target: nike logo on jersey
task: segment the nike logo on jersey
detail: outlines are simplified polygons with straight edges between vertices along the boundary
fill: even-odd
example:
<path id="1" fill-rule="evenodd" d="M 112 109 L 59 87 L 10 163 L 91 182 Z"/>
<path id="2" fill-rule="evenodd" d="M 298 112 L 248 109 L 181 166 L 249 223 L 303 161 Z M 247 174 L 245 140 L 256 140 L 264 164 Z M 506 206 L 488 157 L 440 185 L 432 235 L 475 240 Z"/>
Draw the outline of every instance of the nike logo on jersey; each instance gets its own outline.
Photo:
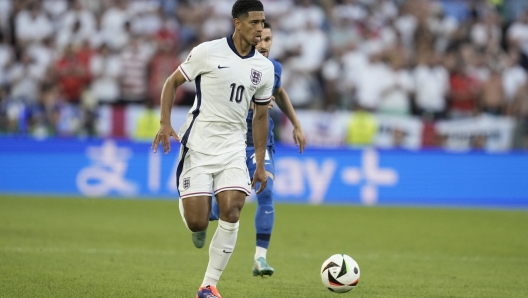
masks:
<path id="1" fill-rule="evenodd" d="M 274 212 L 275 211 L 265 211 L 265 214 L 270 214 Z"/>
<path id="2" fill-rule="evenodd" d="M 218 69 L 229 68 L 229 66 L 222 66 L 218 65 Z"/>
<path id="3" fill-rule="evenodd" d="M 222 251 L 225 253 L 233 253 L 231 252 L 233 251 L 229 252 L 225 250 Z"/>

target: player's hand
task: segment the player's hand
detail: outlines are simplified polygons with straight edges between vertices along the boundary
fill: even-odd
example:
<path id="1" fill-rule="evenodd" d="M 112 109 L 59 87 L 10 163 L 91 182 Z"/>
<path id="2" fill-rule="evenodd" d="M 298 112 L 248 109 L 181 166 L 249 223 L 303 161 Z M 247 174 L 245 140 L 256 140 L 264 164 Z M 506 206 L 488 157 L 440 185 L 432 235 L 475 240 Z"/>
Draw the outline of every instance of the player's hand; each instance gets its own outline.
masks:
<path id="1" fill-rule="evenodd" d="M 177 141 L 181 141 L 180 140 L 178 136 L 170 124 L 164 124 L 162 123 L 158 132 L 155 137 L 151 147 L 154 151 L 154 153 L 156 153 L 160 142 L 162 143 L 163 150 L 166 155 L 170 150 L 171 149 L 170 144 L 170 136 L 174 137 Z"/>
<path id="2" fill-rule="evenodd" d="M 254 174 L 252 184 L 252 189 L 255 189 L 257 183 L 261 183 L 259 189 L 255 191 L 258 194 L 262 192 L 266 187 L 267 185 L 267 181 L 268 177 L 264 168 L 264 167 L 261 168 L 257 167 Z"/>
<path id="3" fill-rule="evenodd" d="M 269 110 L 273 109 L 275 102 L 275 97 L 273 96 L 271 96 L 271 99 L 269 105 L 268 103 L 268 108 Z"/>
<path id="4" fill-rule="evenodd" d="M 302 154 L 306 145 L 306 141 L 304 133 L 302 130 L 302 129 L 299 125 L 298 127 L 294 127 L 293 134 L 293 138 L 295 142 L 296 145 L 299 146 L 299 152 Z"/>

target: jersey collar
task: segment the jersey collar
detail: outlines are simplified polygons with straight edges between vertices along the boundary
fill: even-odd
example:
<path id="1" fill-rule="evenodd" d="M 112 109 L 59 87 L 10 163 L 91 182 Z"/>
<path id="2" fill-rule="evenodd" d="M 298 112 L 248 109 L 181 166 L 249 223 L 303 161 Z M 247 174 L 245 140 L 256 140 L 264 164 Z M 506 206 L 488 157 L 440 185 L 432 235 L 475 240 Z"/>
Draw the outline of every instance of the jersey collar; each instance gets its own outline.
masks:
<path id="1" fill-rule="evenodd" d="M 231 35 L 226 38 L 227 40 L 227 42 L 232 51 L 238 56 L 243 59 L 245 59 L 253 57 L 255 53 L 255 46 L 252 46 L 252 48 L 250 52 L 245 56 L 241 56 L 237 50 L 235 46 Z"/>

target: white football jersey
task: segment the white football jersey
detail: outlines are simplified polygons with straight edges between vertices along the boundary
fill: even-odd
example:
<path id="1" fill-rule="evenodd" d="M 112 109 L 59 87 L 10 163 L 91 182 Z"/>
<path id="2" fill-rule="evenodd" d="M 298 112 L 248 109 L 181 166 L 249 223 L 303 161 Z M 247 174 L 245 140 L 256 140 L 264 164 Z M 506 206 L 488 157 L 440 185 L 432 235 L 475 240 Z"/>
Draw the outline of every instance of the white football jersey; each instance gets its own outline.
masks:
<path id="1" fill-rule="evenodd" d="M 249 54 L 243 57 L 237 52 L 231 37 L 201 43 L 193 49 L 186 60 L 179 66 L 179 70 L 189 82 L 195 80 L 196 88 L 196 95 L 194 103 L 187 116 L 186 122 L 180 129 L 178 134 L 183 145 L 195 151 L 211 155 L 217 155 L 232 151 L 245 149 L 246 134 L 247 128 L 246 119 L 252 99 L 256 104 L 268 104 L 271 99 L 274 80 L 274 67 L 270 61 L 253 48 Z"/>

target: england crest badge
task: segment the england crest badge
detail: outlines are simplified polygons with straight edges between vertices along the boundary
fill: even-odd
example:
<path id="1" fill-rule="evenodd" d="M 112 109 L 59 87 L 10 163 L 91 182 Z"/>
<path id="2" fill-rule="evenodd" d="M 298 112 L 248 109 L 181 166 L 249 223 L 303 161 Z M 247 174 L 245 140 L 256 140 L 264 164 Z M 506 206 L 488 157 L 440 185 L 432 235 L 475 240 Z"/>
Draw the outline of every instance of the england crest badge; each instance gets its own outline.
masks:
<path id="1" fill-rule="evenodd" d="M 190 186 L 190 178 L 188 177 L 186 178 L 184 178 L 183 181 L 183 187 L 185 190 L 189 188 Z"/>
<path id="2" fill-rule="evenodd" d="M 254 85 L 258 85 L 260 83 L 262 75 L 262 72 L 252 69 L 251 72 L 251 81 Z"/>

